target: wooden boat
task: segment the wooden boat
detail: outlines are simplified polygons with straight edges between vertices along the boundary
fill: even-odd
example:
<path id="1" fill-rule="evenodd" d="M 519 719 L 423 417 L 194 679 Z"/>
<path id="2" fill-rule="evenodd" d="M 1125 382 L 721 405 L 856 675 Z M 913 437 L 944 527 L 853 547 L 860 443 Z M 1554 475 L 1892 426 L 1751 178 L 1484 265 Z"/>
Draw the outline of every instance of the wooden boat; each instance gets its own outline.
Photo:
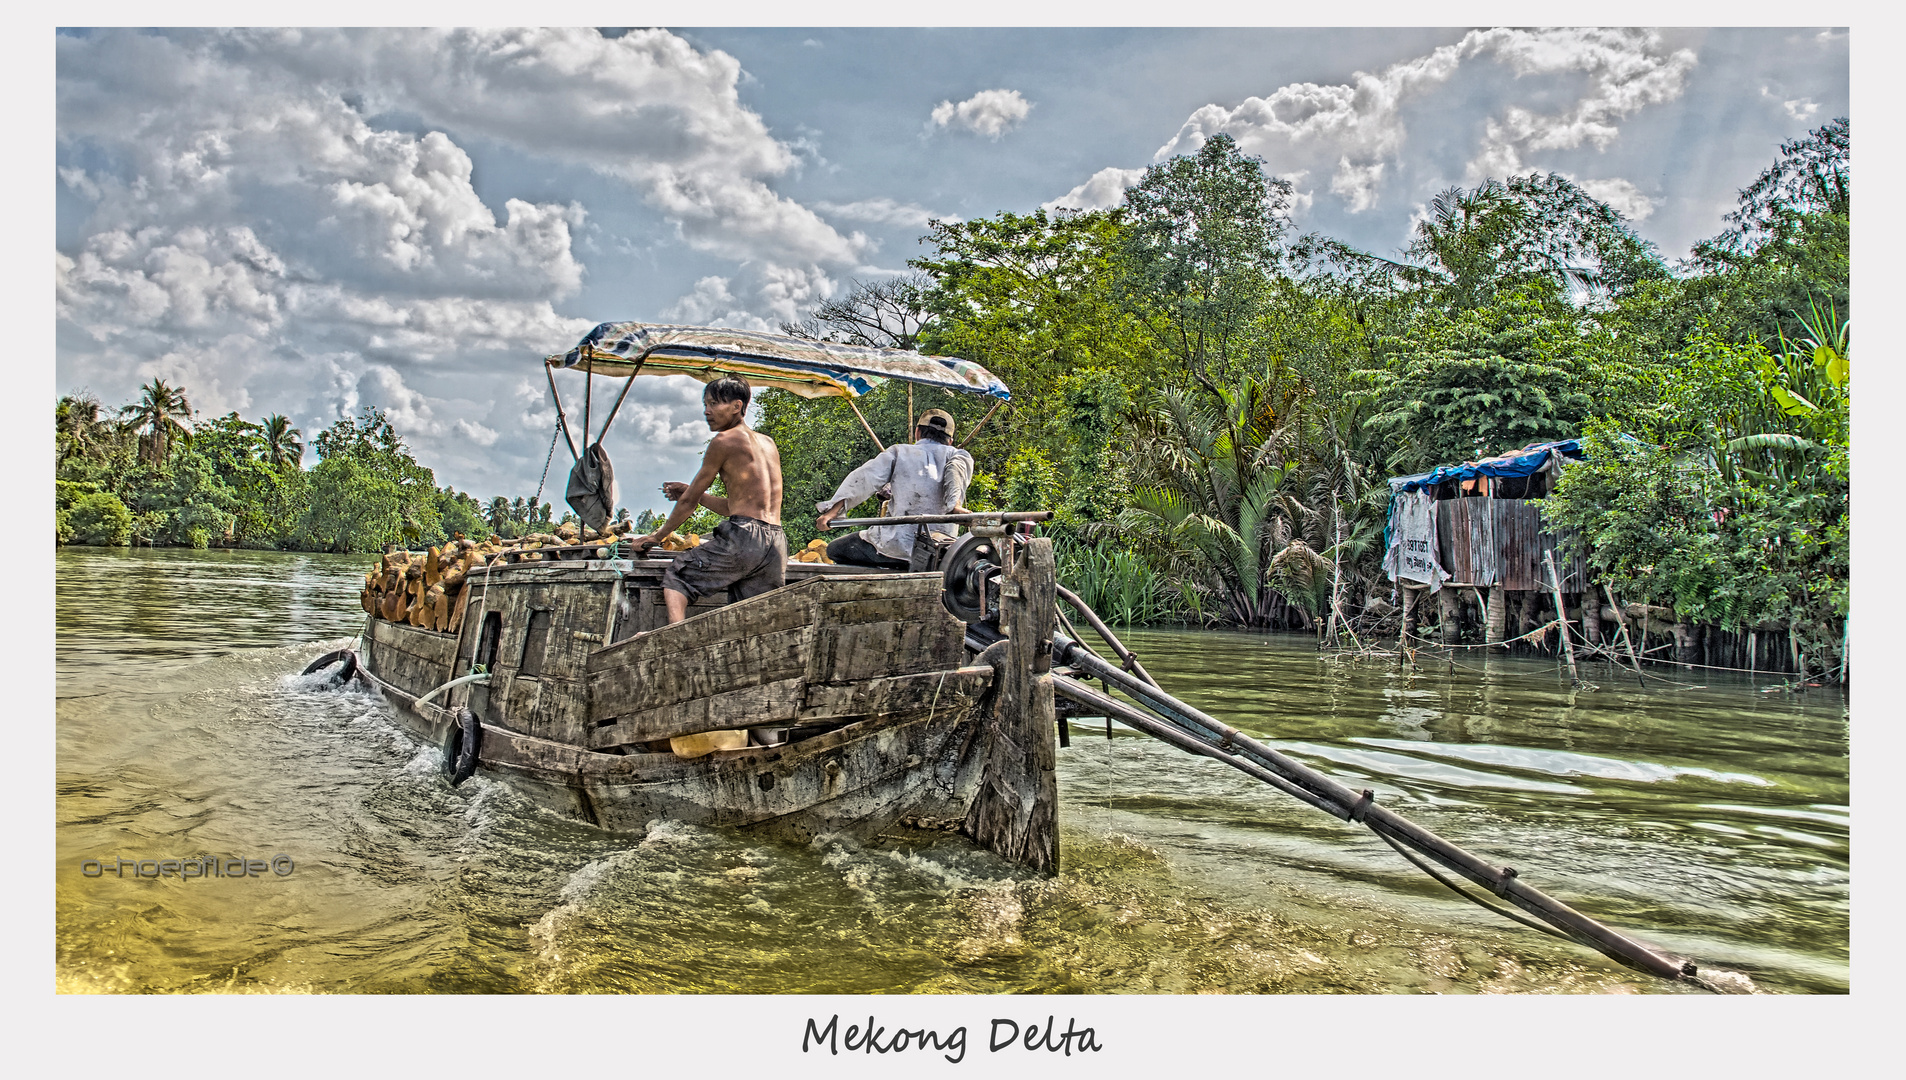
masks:
<path id="1" fill-rule="evenodd" d="M 937 573 L 898 574 L 811 563 L 790 563 L 785 586 L 735 603 L 705 598 L 681 624 L 665 625 L 660 559 L 615 557 L 607 542 L 501 554 L 462 580 L 452 626 L 438 626 L 451 598 L 435 593 L 432 618 L 402 620 L 367 597 L 361 653 L 332 654 L 307 672 L 341 658 L 390 698 L 411 730 L 443 746 L 452 781 L 482 771 L 559 810 L 607 829 L 634 830 L 657 817 L 805 839 L 830 831 L 867 836 L 897 824 L 951 827 L 1012 861 L 1049 874 L 1057 871 L 1056 696 L 1074 713 L 1113 718 L 1188 752 L 1226 764 L 1338 819 L 1371 829 L 1412 863 L 1475 903 L 1595 949 L 1641 971 L 1719 991 L 1734 983 L 1703 978 L 1694 963 L 1617 932 L 1526 883 L 1517 871 L 1460 848 L 1381 804 L 1165 692 L 1080 599 L 1056 584 L 1051 541 L 1032 537 L 1022 514 L 964 515 L 971 528 Z M 726 331 L 604 323 L 572 351 L 545 363 L 631 377 L 653 358 L 662 370 L 710 378 L 722 371 L 743 371 L 753 383 L 853 397 L 886 376 L 1005 395 L 977 365 L 933 358 Z M 1055 627 L 1060 596 L 1086 620 L 1122 662 L 1114 664 Z M 1481 886 L 1504 904 L 1470 893 L 1443 870 Z M 929 519 L 837 521 L 842 527 Z"/>
<path id="2" fill-rule="evenodd" d="M 965 558 L 962 573 L 977 574 L 979 640 L 943 597 L 949 581 L 943 572 L 899 573 L 821 563 L 789 563 L 785 586 L 738 602 L 703 597 L 684 622 L 668 626 L 660 584 L 668 559 L 619 557 L 610 543 L 504 553 L 466 574 L 454 629 L 385 616 L 366 593 L 367 620 L 355 661 L 363 676 L 399 707 L 400 718 L 417 735 L 445 748 L 446 769 L 494 777 L 554 809 L 608 830 L 639 830 L 656 818 L 748 829 L 800 841 L 831 831 L 867 837 L 896 825 L 959 830 L 1015 861 L 1049 871 L 1056 867 L 1053 696 L 1048 673 L 1054 587 L 1050 541 L 1031 538 L 1023 515 L 969 516 L 968 549 L 993 558 Z M 815 357 L 814 343 L 724 331 L 695 336 L 662 326 L 627 375 L 665 352 L 676 359 L 662 371 L 707 376 L 738 369 L 766 386 L 814 376 L 848 386 L 885 375 L 932 382 L 915 353 L 888 367 L 836 345 Z M 612 365 L 589 345 L 637 324 L 604 324 L 580 348 L 591 375 Z M 937 385 L 1005 389 L 974 364 Z M 1022 622 L 1021 647 L 976 650 Z"/>

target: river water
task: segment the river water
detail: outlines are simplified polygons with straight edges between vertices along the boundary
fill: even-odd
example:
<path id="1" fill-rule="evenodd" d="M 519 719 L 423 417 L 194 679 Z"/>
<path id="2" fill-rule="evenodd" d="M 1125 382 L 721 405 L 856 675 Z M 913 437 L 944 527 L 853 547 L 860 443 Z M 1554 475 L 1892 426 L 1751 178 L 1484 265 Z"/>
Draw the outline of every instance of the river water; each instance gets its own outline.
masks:
<path id="1" fill-rule="evenodd" d="M 655 821 L 644 835 L 607 834 L 537 809 L 485 776 L 449 789 L 432 750 L 406 737 L 376 696 L 313 687 L 296 672 L 361 629 L 356 593 L 368 557 L 68 548 L 57 552 L 56 982 L 61 992 L 1222 993 L 1688 993 L 1478 909 L 1422 875 L 1366 831 L 1334 820 L 1233 771 L 1127 731 L 1079 721 L 1060 755 L 1062 873 L 1033 881 L 951 837 L 920 847 L 825 838 L 805 847 Z M 1773 681 L 1676 670 L 1640 689 L 1633 675 L 1591 666 L 1579 691 L 1548 661 L 1475 657 L 1400 670 L 1390 661 L 1322 657 L 1305 638 L 1139 629 L 1127 639 L 1167 689 L 1484 856 L 1517 866 L 1526 881 L 1646 941 L 1746 975 L 1767 993 L 1840 993 L 1848 988 L 1849 835 L 1846 698 L 1835 690 L 1765 692 Z M 273 860 L 285 875 L 139 879 L 135 861 L 198 858 Z"/>

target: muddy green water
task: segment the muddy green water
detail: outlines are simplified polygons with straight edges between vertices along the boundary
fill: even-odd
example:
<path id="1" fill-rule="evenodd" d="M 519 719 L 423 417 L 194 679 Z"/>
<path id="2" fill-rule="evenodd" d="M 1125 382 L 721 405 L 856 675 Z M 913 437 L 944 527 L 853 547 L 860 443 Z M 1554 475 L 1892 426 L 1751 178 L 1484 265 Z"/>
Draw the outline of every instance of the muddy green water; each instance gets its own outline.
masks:
<path id="1" fill-rule="evenodd" d="M 1060 757 L 1063 873 L 1032 881 L 952 838 L 922 846 L 826 839 L 803 847 L 656 821 L 644 835 L 610 835 L 538 810 L 486 777 L 450 790 L 431 750 L 407 738 L 375 696 L 319 690 L 295 676 L 305 662 L 357 635 L 361 557 L 64 549 L 57 554 L 57 988 L 67 992 L 1195 993 L 1684 992 L 1470 906 L 1411 868 L 1378 840 L 1226 769 L 1126 731 L 1078 723 Z M 1600 690 L 1572 692 L 1551 662 L 1481 659 L 1402 672 L 1383 662 L 1321 658 L 1306 640 L 1211 632 L 1134 631 L 1128 638 L 1166 688 L 1474 850 L 1517 867 L 1528 881 L 1650 942 L 1747 973 L 1770 993 L 1845 992 L 1848 984 L 1849 838 L 1846 699 L 1836 692 L 1770 693 L 1741 677 L 1678 674 L 1645 690 L 1605 667 L 1586 672 Z M 85 860 L 264 859 L 289 855 L 290 874 L 197 879 L 85 876 Z"/>

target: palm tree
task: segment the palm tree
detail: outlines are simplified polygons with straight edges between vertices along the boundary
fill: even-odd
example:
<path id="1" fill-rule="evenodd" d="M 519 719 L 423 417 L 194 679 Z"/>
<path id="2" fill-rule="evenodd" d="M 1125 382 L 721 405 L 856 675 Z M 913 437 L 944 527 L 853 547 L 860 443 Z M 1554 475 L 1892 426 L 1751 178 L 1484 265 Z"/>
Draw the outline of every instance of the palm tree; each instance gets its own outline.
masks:
<path id="1" fill-rule="evenodd" d="M 511 506 L 509 500 L 502 496 L 496 496 L 490 501 L 485 512 L 486 519 L 493 529 L 500 535 L 511 520 Z"/>
<path id="2" fill-rule="evenodd" d="M 1155 566 L 1177 580 L 1189 603 L 1194 595 L 1216 601 L 1223 622 L 1264 627 L 1282 619 L 1290 605 L 1273 579 L 1290 576 L 1287 568 L 1314 568 L 1313 559 L 1285 560 L 1273 576 L 1273 560 L 1300 538 L 1317 515 L 1297 498 L 1298 468 L 1289 459 L 1295 422 L 1294 401 L 1278 399 L 1271 387 L 1247 377 L 1239 388 L 1220 388 L 1216 402 L 1173 389 L 1162 396 L 1161 407 L 1139 421 L 1141 483 L 1117 524 L 1118 533 L 1133 540 Z"/>
<path id="3" fill-rule="evenodd" d="M 101 416 L 102 405 L 98 399 L 89 393 L 83 392 L 61 397 L 56 405 L 56 444 L 58 461 L 64 462 L 74 457 L 89 457 L 101 450 L 112 439 L 113 427 L 111 421 Z"/>
<path id="4" fill-rule="evenodd" d="M 139 455 L 157 467 L 163 465 L 174 439 L 189 438 L 190 431 L 181 420 L 189 422 L 192 410 L 182 388 L 173 388 L 156 378 L 143 387 L 140 400 L 122 409 L 122 424 L 125 429 L 138 432 L 140 436 Z"/>
<path id="5" fill-rule="evenodd" d="M 288 464 L 295 467 L 301 463 L 304 448 L 299 429 L 291 427 L 288 418 L 279 414 L 273 414 L 267 417 L 262 427 L 263 447 L 263 460 L 276 468 Z"/>

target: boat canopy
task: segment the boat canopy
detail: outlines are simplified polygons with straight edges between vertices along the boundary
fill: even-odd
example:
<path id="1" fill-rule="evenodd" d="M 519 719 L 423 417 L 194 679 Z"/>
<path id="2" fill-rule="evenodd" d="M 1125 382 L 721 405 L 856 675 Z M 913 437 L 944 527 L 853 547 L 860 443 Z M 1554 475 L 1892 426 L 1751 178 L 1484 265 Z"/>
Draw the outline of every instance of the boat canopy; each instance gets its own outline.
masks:
<path id="1" fill-rule="evenodd" d="M 929 356 L 910 351 L 824 342 L 784 335 L 722 328 L 615 321 L 596 326 L 572 350 L 546 358 L 545 365 L 625 378 L 638 374 L 685 374 L 706 383 L 732 373 L 758 388 L 782 388 L 805 398 L 832 396 L 856 398 L 892 379 L 954 391 L 988 395 L 1002 401 L 1011 400 L 1008 387 L 979 364 L 955 357 Z"/>

